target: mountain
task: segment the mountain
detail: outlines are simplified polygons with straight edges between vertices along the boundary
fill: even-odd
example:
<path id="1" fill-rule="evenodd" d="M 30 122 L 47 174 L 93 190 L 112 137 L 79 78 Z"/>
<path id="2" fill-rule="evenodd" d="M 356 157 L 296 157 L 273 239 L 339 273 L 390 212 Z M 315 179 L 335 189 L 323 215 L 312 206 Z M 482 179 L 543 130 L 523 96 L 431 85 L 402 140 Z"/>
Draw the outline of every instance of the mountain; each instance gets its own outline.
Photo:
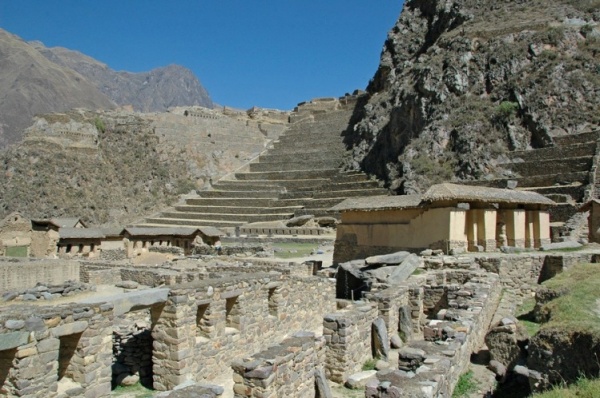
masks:
<path id="1" fill-rule="evenodd" d="M 106 110 L 130 104 L 135 110 L 145 112 L 160 112 L 175 106 L 201 106 L 211 108 L 213 105 L 210 97 L 197 78 L 189 69 L 175 65 L 154 69 L 148 72 L 134 73 L 113 70 L 103 63 L 78 52 L 59 47 L 47 48 L 40 42 L 26 42 L 14 35 L 0 29 L 0 148 L 20 140 L 24 129 L 31 124 L 33 115 L 54 112 L 61 112 L 77 107 L 98 110 Z"/>
<path id="2" fill-rule="evenodd" d="M 407 0 L 400 17 L 388 35 L 381 56 L 380 66 L 367 87 L 368 96 L 356 109 L 345 140 L 352 153 L 347 160 L 347 169 L 362 169 L 386 181 L 388 186 L 399 193 L 416 193 L 439 181 L 503 178 L 503 166 L 509 151 L 551 147 L 556 137 L 596 130 L 600 125 L 600 0 Z"/>
<path id="3" fill-rule="evenodd" d="M 16 142 L 21 138 L 23 129 L 31 124 L 32 118 L 35 114 L 66 110 L 76 107 L 84 107 L 92 109 L 110 109 L 115 107 L 115 103 L 92 83 L 74 70 L 62 67 L 44 57 L 33 47 L 18 37 L 0 29 L 0 147 Z"/>
<path id="4" fill-rule="evenodd" d="M 76 71 L 90 81 L 101 91 L 119 105 L 132 105 L 134 110 L 142 112 L 161 112 L 166 110 L 170 107 L 183 106 L 201 106 L 212 109 L 213 105 L 209 95 L 192 71 L 182 66 L 172 65 L 154 69 L 148 72 L 135 73 L 111 70 L 107 65 L 79 52 L 60 47 L 45 48 L 39 41 L 29 43 L 48 59 L 57 64 Z"/>

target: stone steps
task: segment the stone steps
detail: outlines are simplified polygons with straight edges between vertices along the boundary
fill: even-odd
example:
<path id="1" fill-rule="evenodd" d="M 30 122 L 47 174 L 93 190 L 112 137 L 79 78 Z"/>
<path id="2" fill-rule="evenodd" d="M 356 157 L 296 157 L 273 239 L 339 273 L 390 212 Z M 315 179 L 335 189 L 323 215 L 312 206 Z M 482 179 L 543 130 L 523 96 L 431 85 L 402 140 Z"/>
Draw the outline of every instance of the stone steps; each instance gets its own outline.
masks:
<path id="1" fill-rule="evenodd" d="M 310 163 L 317 162 L 329 159 L 335 159 L 341 162 L 344 152 L 334 153 L 330 151 L 326 152 L 321 151 L 315 152 L 307 152 L 303 151 L 300 153 L 296 152 L 287 154 L 275 154 L 274 151 L 269 151 L 269 153 L 258 157 L 258 162 L 273 163 L 292 162 L 296 162 L 299 160 Z"/>
<path id="2" fill-rule="evenodd" d="M 263 162 L 255 163 L 251 163 L 249 168 L 251 172 L 260 172 L 283 171 L 317 170 L 331 169 L 339 167 L 342 159 L 332 159 L 310 162 L 302 161 L 269 163 Z"/>
<path id="3" fill-rule="evenodd" d="M 344 198 L 324 198 L 320 199 L 308 198 L 297 198 L 295 199 L 285 199 L 279 200 L 279 203 L 284 204 L 287 206 L 296 206 L 306 208 L 329 208 L 334 206 L 340 203 Z"/>
<path id="4" fill-rule="evenodd" d="M 600 131 L 594 131 L 578 134 L 573 134 L 555 137 L 553 137 L 553 141 L 555 146 L 563 146 L 575 144 L 586 143 L 595 143 L 600 137 Z"/>
<path id="5" fill-rule="evenodd" d="M 159 218 L 190 220 L 225 221 L 232 221 L 244 223 L 263 221 L 276 221 L 290 219 L 294 213 L 293 211 L 288 213 L 269 213 L 247 214 L 225 213 L 190 212 L 163 212 Z"/>
<path id="6" fill-rule="evenodd" d="M 257 198 L 248 197 L 244 198 L 195 198 L 187 199 L 186 202 L 187 205 L 199 206 L 222 206 L 226 203 L 228 207 L 229 206 L 257 207 L 270 207 L 275 200 L 271 198 Z"/>
<path id="7" fill-rule="evenodd" d="M 279 192 L 284 188 L 279 185 L 275 184 L 271 181 L 256 181 L 258 180 L 251 181 L 229 180 L 220 180 L 213 184 L 213 188 L 223 191 L 235 191 L 256 192 L 260 191 Z"/>
<path id="8" fill-rule="evenodd" d="M 517 187 L 518 190 L 533 191 L 538 193 L 549 197 L 552 196 L 562 195 L 571 197 L 574 201 L 579 202 L 583 202 L 586 186 L 580 183 L 576 183 L 574 184 L 564 185 L 560 185 L 544 187 L 533 187 L 521 188 Z"/>
<path id="9" fill-rule="evenodd" d="M 466 181 L 463 183 L 470 185 L 484 186 L 500 188 L 506 188 L 509 181 L 513 180 L 517 182 L 517 188 L 531 188 L 568 185 L 572 185 L 574 181 L 586 185 L 589 180 L 589 172 L 582 171 L 584 172 L 548 174 L 527 177 L 509 178 L 481 181 Z"/>
<path id="10" fill-rule="evenodd" d="M 189 220 L 165 218 L 147 218 L 145 222 L 143 223 L 136 224 L 136 226 L 145 227 L 187 227 L 198 228 L 208 226 L 213 226 L 217 228 L 231 228 L 242 225 L 245 223 L 236 221 L 210 220 Z"/>
<path id="11" fill-rule="evenodd" d="M 249 214 L 282 213 L 292 213 L 302 208 L 302 206 L 280 206 L 258 207 L 252 207 L 230 206 L 224 204 L 220 206 L 207 206 L 185 205 L 176 205 L 173 209 L 179 212 L 186 213 L 186 212 L 195 213 L 199 213 L 201 212 L 206 213 L 239 214 Z"/>
<path id="12" fill-rule="evenodd" d="M 327 198 L 341 198 L 356 197 L 371 196 L 386 195 L 389 193 L 386 189 L 380 188 L 372 188 L 370 189 L 359 190 L 355 190 L 323 191 L 314 193 L 313 197 L 316 199 Z"/>
<path id="13" fill-rule="evenodd" d="M 524 161 L 526 162 L 550 160 L 554 159 L 559 160 L 575 157 L 591 157 L 595 155 L 595 145 L 590 145 L 590 143 L 585 143 L 581 144 L 573 144 L 565 146 L 543 148 L 541 149 L 525 151 L 515 151 L 508 154 L 512 161 Z"/>
<path id="14" fill-rule="evenodd" d="M 558 160 L 554 159 L 554 160 L 531 161 L 503 164 L 504 167 L 510 169 L 524 177 L 544 175 L 553 170 L 558 168 L 557 164 Z M 588 171 L 591 169 L 593 158 L 588 156 L 589 157 L 577 157 L 565 158 L 560 160 L 560 169 L 563 174 L 566 171 L 571 173 Z"/>
<path id="15" fill-rule="evenodd" d="M 321 170 L 297 170 L 281 171 L 259 172 L 253 172 L 235 173 L 236 178 L 240 180 L 290 180 L 301 179 L 324 178 L 330 178 L 336 175 L 338 171 L 337 169 L 323 169 Z"/>
<path id="16" fill-rule="evenodd" d="M 343 156 L 346 151 L 345 146 L 341 145 L 335 145 L 324 148 L 321 146 L 315 146 L 305 147 L 300 149 L 293 147 L 287 147 L 277 146 L 273 144 L 268 153 L 270 155 L 274 155 L 281 156 L 285 155 L 290 156 L 300 156 L 306 154 L 316 155 L 317 154 L 335 156 Z"/>
<path id="17" fill-rule="evenodd" d="M 269 191 L 271 190 L 263 191 L 253 191 L 251 192 L 242 190 L 238 191 L 230 190 L 208 190 L 199 192 L 199 196 L 202 198 L 246 198 L 251 195 L 254 198 L 265 198 L 276 199 L 281 191 Z"/>
<path id="18" fill-rule="evenodd" d="M 294 213 L 294 217 L 305 215 L 312 215 L 316 217 L 334 217 L 338 219 L 340 218 L 340 213 L 330 210 L 327 208 L 307 208 L 305 209 L 298 210 Z"/>

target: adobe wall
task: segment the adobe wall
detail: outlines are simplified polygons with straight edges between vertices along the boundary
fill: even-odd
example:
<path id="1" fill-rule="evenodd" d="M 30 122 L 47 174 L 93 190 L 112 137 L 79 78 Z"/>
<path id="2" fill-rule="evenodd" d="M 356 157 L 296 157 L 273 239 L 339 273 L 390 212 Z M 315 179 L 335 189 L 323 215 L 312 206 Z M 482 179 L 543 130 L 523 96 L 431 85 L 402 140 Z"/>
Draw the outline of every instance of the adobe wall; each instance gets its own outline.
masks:
<path id="1" fill-rule="evenodd" d="M 335 284 L 328 279 L 317 277 L 284 277 L 278 273 L 259 273 L 252 275 L 245 275 L 200 281 L 187 285 L 176 286 L 170 293 L 167 301 L 159 314 L 154 314 L 157 321 L 152 332 L 154 343 L 154 388 L 160 391 L 168 390 L 187 380 L 213 379 L 230 371 L 229 366 L 234 359 L 262 351 L 277 341 L 299 330 L 320 330 L 322 326 L 322 314 L 335 310 Z"/>
<path id="2" fill-rule="evenodd" d="M 234 372 L 234 398 L 253 397 L 257 398 L 270 397 L 315 397 L 315 370 L 320 367 L 322 353 L 324 349 L 325 340 L 321 337 L 317 338 L 307 333 L 300 333 L 299 335 L 283 340 L 280 344 L 273 346 L 266 350 L 255 354 L 251 358 L 237 359 L 232 365 Z"/>
<path id="3" fill-rule="evenodd" d="M 66 260 L 32 260 L 2 259 L 0 262 L 0 292 L 9 291 L 16 291 L 34 287 L 37 283 L 52 284 L 61 284 L 69 280 L 76 281 L 80 280 L 79 274 L 80 266 L 78 262 Z"/>
<path id="4" fill-rule="evenodd" d="M 112 337 L 112 325 L 113 309 L 111 305 L 64 305 L 57 307 L 37 307 L 33 312 L 30 307 L 16 306 L 3 308 L 0 317 L 0 395 L 11 397 L 45 398 L 56 395 L 58 384 L 68 379 L 77 386 L 70 391 L 73 396 L 109 397 L 111 389 Z"/>

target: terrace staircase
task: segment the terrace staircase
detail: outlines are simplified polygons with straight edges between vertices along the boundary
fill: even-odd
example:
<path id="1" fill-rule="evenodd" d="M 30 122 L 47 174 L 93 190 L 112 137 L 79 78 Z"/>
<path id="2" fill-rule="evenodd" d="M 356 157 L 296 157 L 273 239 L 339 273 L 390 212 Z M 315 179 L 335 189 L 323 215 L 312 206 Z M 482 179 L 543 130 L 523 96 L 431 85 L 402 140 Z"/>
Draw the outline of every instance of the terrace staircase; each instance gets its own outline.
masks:
<path id="1" fill-rule="evenodd" d="M 550 209 L 551 222 L 556 226 L 566 226 L 572 236 L 587 236 L 587 220 L 583 214 L 576 212 L 582 203 L 599 196 L 600 192 L 600 175 L 597 171 L 600 148 L 600 131 L 593 131 L 584 133 L 554 137 L 554 146 L 539 149 L 523 151 L 514 151 L 509 154 L 509 161 L 499 166 L 514 172 L 514 177 L 485 181 L 478 181 L 471 184 L 506 188 L 509 184 L 509 180 L 517 181 L 517 189 L 537 192 L 555 201 L 558 205 Z"/>
<path id="2" fill-rule="evenodd" d="M 199 197 L 189 198 L 183 203 L 145 220 L 140 226 L 213 226 L 219 228 L 235 227 L 254 222 L 287 220 L 295 216 L 310 214 L 316 216 L 339 216 L 328 209 L 349 197 L 389 194 L 387 190 L 380 187 L 378 182 L 370 179 L 363 173 L 345 172 L 340 169 L 346 150 L 341 133 L 347 128 L 352 112 L 351 106 L 340 109 L 313 113 L 292 123 L 288 129 L 262 154 L 243 171 L 238 172 L 213 184 L 211 190 L 199 192 Z"/>

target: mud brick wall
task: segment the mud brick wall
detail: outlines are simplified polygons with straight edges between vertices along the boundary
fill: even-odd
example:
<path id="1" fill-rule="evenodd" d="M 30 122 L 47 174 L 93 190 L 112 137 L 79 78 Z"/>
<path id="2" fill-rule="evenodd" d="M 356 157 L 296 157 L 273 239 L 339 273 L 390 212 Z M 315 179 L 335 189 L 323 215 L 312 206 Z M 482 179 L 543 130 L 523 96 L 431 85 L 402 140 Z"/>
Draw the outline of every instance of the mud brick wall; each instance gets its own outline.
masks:
<path id="1" fill-rule="evenodd" d="M 258 398 L 271 397 L 303 398 L 315 396 L 315 370 L 319 365 L 319 353 L 324 350 L 324 339 L 301 335 L 286 339 L 279 344 L 259 353 L 253 355 L 248 359 L 236 360 L 232 366 L 234 370 L 234 398 L 254 397 Z"/>
<path id="2" fill-rule="evenodd" d="M 22 306 L 5 307 L 0 316 L 0 395 L 11 397 L 36 397 L 44 398 L 55 396 L 60 380 L 68 378 L 78 386 L 70 392 L 74 395 L 90 397 L 109 397 L 111 392 L 112 330 L 113 309 L 111 305 L 90 306 L 72 305 L 65 305 L 54 307 L 37 307 L 35 311 Z"/>
<path id="3" fill-rule="evenodd" d="M 61 284 L 68 280 L 79 281 L 80 279 L 79 263 L 75 261 L 63 260 L 46 260 L 42 261 L 32 260 L 2 260 L 0 263 L 0 292 L 9 291 L 16 291 L 34 287 L 38 282 L 46 284 Z"/>
<path id="4" fill-rule="evenodd" d="M 165 305 L 160 309 L 154 309 L 152 318 L 156 320 L 152 333 L 154 341 L 154 388 L 161 391 L 170 389 L 187 380 L 213 379 L 232 370 L 229 365 L 233 360 L 264 350 L 276 341 L 281 341 L 285 336 L 300 330 L 321 331 L 322 315 L 335 309 L 335 284 L 326 278 L 293 276 L 285 277 L 279 273 L 272 272 L 198 281 L 173 288 Z"/>
<path id="5" fill-rule="evenodd" d="M 94 285 L 113 285 L 121 281 L 121 274 L 120 270 L 116 268 L 96 267 L 90 266 L 86 266 L 82 265 L 80 269 L 80 278 L 82 282 L 88 283 Z"/>
<path id="6" fill-rule="evenodd" d="M 365 303 L 352 306 L 342 311 L 325 315 L 323 319 L 323 332 L 326 342 L 326 357 L 325 372 L 328 379 L 340 383 L 344 382 L 351 374 L 361 370 L 365 361 L 372 358 L 371 333 L 372 323 L 378 316 L 377 304 L 371 303 Z"/>

